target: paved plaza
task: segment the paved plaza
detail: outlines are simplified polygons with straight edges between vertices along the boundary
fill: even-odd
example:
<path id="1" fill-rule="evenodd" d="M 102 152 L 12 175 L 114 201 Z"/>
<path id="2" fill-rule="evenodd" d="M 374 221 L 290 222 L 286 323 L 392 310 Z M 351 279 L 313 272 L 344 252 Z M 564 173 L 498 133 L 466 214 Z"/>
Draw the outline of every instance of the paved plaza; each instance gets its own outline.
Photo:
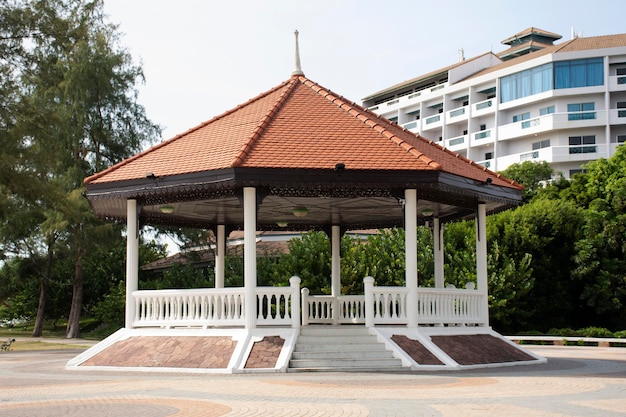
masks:
<path id="1" fill-rule="evenodd" d="M 0 352 L 0 416 L 23 417 L 86 416 L 90 417 L 111 416 L 336 416 L 416 416 L 493 417 L 626 416 L 626 348 L 541 346 L 530 348 L 533 352 L 548 358 L 548 363 L 544 364 L 455 372 L 357 373 L 201 374 L 66 370 L 65 363 L 81 350 Z"/>

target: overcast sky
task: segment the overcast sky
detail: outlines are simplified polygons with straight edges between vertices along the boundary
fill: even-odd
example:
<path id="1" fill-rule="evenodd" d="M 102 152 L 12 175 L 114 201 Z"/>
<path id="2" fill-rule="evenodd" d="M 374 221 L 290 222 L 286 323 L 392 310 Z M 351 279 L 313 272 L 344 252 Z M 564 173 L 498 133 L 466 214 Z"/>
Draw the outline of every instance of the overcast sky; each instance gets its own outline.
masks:
<path id="1" fill-rule="evenodd" d="M 163 139 L 168 139 L 220 114 L 287 80 L 294 69 L 294 29 L 299 31 L 302 68 L 307 77 L 332 91 L 360 104 L 363 97 L 397 83 L 454 63 L 463 47 L 466 59 L 490 51 L 498 52 L 504 49 L 501 40 L 532 26 L 563 35 L 562 41 L 571 38 L 572 27 L 586 37 L 626 32 L 626 3 L 622 0 L 571 1 L 549 0 L 500 1 L 472 0 L 423 1 L 419 0 L 220 0 L 103 0 L 109 21 L 118 25 L 123 36 L 121 42 L 143 68 L 147 82 L 140 89 L 140 103 L 144 105 L 150 119 L 164 128 Z"/>

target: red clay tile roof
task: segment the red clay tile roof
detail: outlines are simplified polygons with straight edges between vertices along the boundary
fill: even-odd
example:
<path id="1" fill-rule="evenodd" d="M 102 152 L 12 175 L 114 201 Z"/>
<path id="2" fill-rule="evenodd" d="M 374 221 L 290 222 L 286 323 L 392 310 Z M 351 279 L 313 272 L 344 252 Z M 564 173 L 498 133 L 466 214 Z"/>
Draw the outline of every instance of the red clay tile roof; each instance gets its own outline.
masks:
<path id="1" fill-rule="evenodd" d="M 480 181 L 492 178 L 493 184 L 514 188 L 522 187 L 430 141 L 416 135 L 381 117 L 327 90 L 301 75 L 294 75 L 289 80 L 235 108 L 190 130 L 85 179 L 85 184 L 101 184 L 145 178 L 148 172 L 163 177 L 237 167 L 258 168 L 332 169 L 338 163 L 343 163 L 349 170 L 426 171 L 441 171 Z"/>

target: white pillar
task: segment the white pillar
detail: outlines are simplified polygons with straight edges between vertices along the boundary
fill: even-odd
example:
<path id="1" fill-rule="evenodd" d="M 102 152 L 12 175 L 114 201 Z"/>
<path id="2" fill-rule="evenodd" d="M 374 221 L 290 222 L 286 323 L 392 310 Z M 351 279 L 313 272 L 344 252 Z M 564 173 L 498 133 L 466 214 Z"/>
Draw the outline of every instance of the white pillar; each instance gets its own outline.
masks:
<path id="1" fill-rule="evenodd" d="M 126 295 L 125 318 L 125 327 L 128 329 L 132 328 L 136 313 L 135 300 L 131 294 L 138 289 L 138 276 L 139 264 L 138 260 L 139 254 L 139 235 L 138 222 L 137 201 L 130 198 L 127 202 L 127 251 L 126 274 Z"/>
<path id="2" fill-rule="evenodd" d="M 295 275 L 290 278 L 290 286 L 292 291 L 291 298 L 291 308 L 292 328 L 301 328 L 301 315 L 300 311 L 301 301 L 300 295 L 301 293 L 300 287 L 301 279 Z"/>
<path id="3" fill-rule="evenodd" d="M 257 299 L 256 288 L 257 284 L 256 267 L 256 189 L 253 187 L 244 187 L 243 191 L 244 213 L 244 286 L 245 302 L 244 306 L 245 316 L 245 326 L 248 330 L 256 328 L 257 310 Z"/>
<path id="4" fill-rule="evenodd" d="M 226 250 L 226 246 L 225 225 L 218 225 L 217 228 L 216 244 L 215 261 L 215 288 L 224 288 L 225 262 Z"/>
<path id="5" fill-rule="evenodd" d="M 480 203 L 477 208 L 476 223 L 476 257 L 477 279 L 477 290 L 483 294 L 483 304 L 481 307 L 481 313 L 484 325 L 488 326 L 489 322 L 488 303 L 488 281 L 487 258 L 486 216 L 486 206 L 484 203 Z"/>
<path id="6" fill-rule="evenodd" d="M 444 288 L 444 252 L 443 229 L 440 222 L 439 218 L 433 218 L 433 234 L 434 256 L 434 270 L 435 288 Z"/>
<path id="7" fill-rule="evenodd" d="M 331 294 L 333 297 L 337 297 L 341 295 L 341 278 L 340 274 L 341 256 L 341 237 L 340 226 L 337 225 L 333 225 L 331 235 Z"/>
<path id="8" fill-rule="evenodd" d="M 407 326 L 413 328 L 417 327 L 418 303 L 417 289 L 418 287 L 417 264 L 417 190 L 413 189 L 405 189 L 405 257 L 406 273 L 405 271 L 406 286 L 408 290 L 407 309 L 407 317 L 408 321 Z"/>
<path id="9" fill-rule="evenodd" d="M 373 290 L 374 282 L 374 278 L 370 276 L 364 278 L 364 285 L 365 307 L 365 324 L 367 328 L 374 327 L 374 317 L 376 309 L 375 308 Z"/>

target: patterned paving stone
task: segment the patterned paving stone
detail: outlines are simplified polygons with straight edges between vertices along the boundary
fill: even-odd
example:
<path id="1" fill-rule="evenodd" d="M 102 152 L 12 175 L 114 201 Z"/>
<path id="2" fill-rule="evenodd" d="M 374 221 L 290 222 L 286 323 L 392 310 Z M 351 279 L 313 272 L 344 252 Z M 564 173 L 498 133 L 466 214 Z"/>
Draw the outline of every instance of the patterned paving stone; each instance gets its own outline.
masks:
<path id="1" fill-rule="evenodd" d="M 66 370 L 64 365 L 81 351 L 15 352 L 0 355 L 0 416 L 22 417 L 95 416 L 131 415 L 135 417 L 150 416 L 231 416 L 410 417 L 477 417 L 481 416 L 534 417 L 626 417 L 626 349 L 597 347 L 531 347 L 530 351 L 548 358 L 548 363 L 449 372 L 349 373 L 198 374 L 122 371 Z"/>

